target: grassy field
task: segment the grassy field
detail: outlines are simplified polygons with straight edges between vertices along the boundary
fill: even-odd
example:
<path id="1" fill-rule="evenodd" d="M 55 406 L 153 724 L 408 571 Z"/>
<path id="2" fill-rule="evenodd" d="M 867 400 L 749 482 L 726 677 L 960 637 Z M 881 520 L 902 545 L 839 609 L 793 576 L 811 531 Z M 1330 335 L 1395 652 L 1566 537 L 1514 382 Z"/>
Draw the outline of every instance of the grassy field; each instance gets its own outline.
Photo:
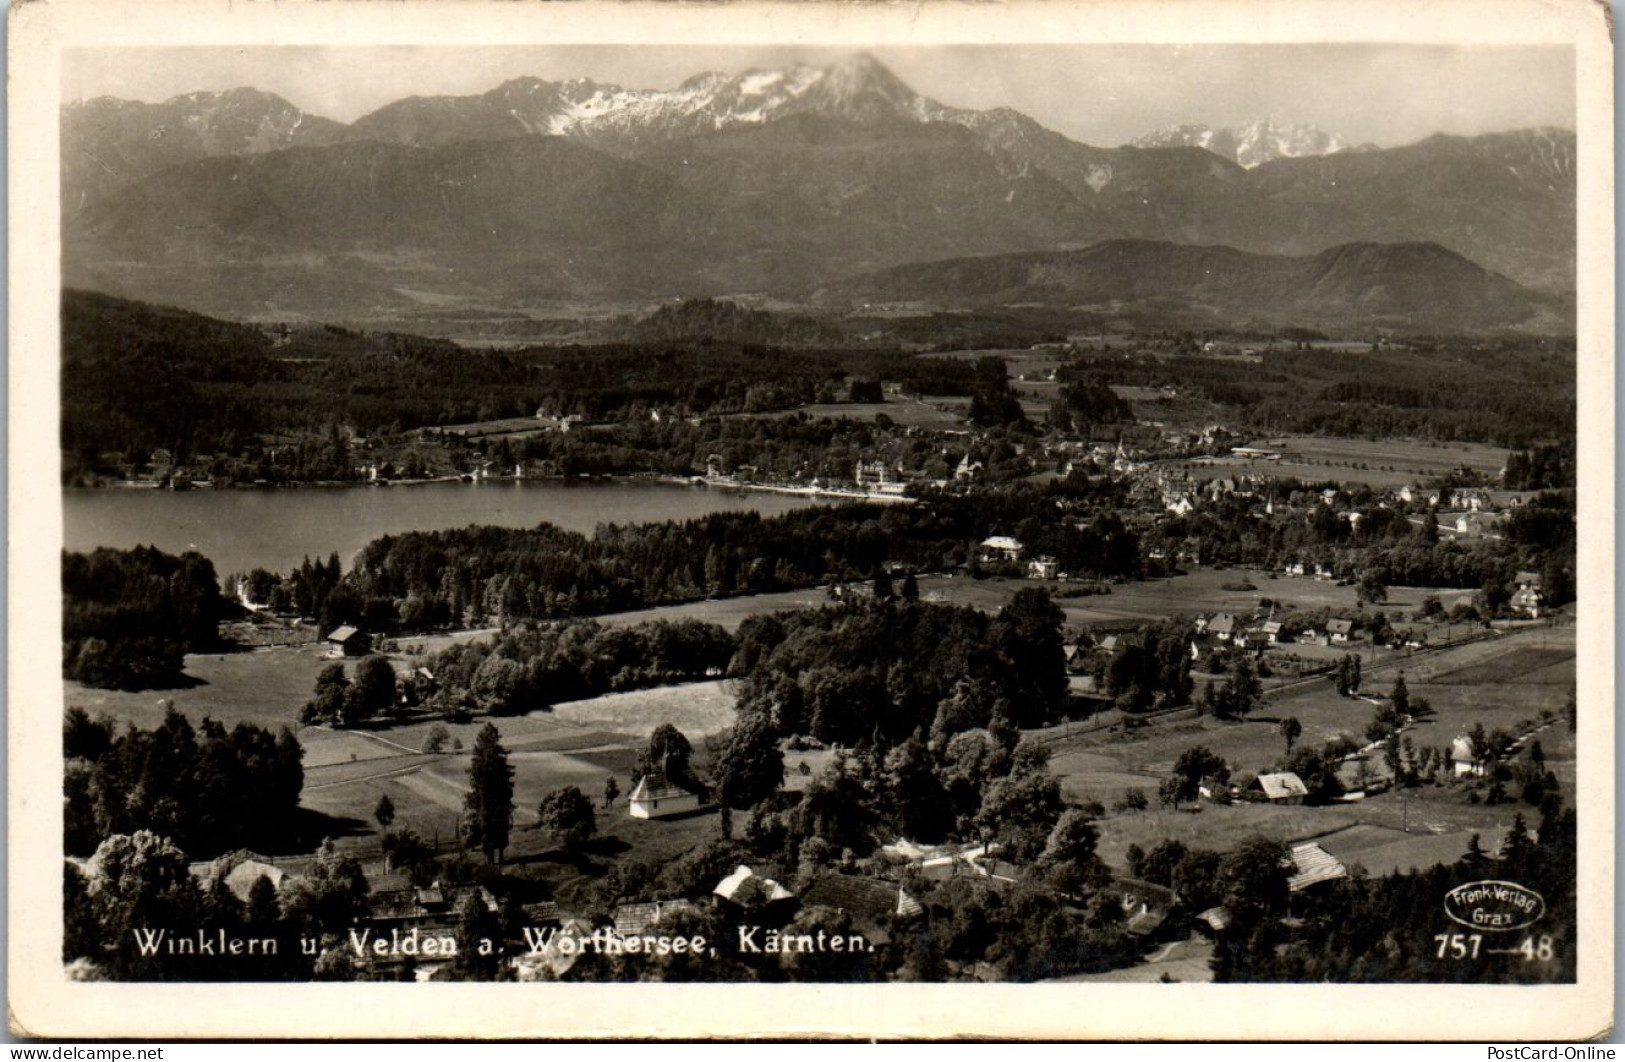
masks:
<path id="1" fill-rule="evenodd" d="M 1362 483 L 1377 488 L 1396 488 L 1463 467 L 1490 475 L 1498 474 L 1509 452 L 1503 449 L 1470 443 L 1437 443 L 1401 440 L 1369 440 L 1337 437 L 1285 436 L 1253 440 L 1250 445 L 1280 451 L 1281 459 L 1272 461 L 1227 456 L 1197 461 L 1170 462 L 1196 479 L 1205 480 L 1245 473 L 1296 478 L 1311 482 L 1329 480 L 1344 483 Z"/>
<path id="2" fill-rule="evenodd" d="M 604 695 L 586 700 L 557 704 L 550 713 L 558 720 L 572 726 L 604 730 L 644 739 L 662 723 L 671 723 L 693 740 L 720 732 L 733 725 L 735 696 L 733 681 L 718 680 Z"/>
<path id="3" fill-rule="evenodd" d="M 1356 608 L 1356 588 L 1313 579 L 1245 569 L 1197 568 L 1183 575 L 1112 585 L 1110 594 L 1064 598 L 1068 584 L 1001 578 L 974 579 L 964 576 L 934 575 L 919 579 L 922 597 L 991 610 L 1001 607 L 1019 589 L 1032 586 L 1048 586 L 1071 624 L 1085 626 L 1123 624 L 1222 611 L 1237 612 L 1259 608 L 1264 597 L 1276 603 L 1277 609 Z M 1384 611 L 1408 613 L 1419 607 L 1426 596 L 1437 596 L 1447 607 L 1471 592 L 1401 587 L 1391 587 Z M 1253 590 L 1224 590 L 1225 585 L 1252 584 Z"/>
<path id="4" fill-rule="evenodd" d="M 1396 440 L 1372 440 L 1325 436 L 1279 436 L 1256 444 L 1286 452 L 1315 464 L 1345 465 L 1349 463 L 1379 465 L 1413 473 L 1419 476 L 1436 475 L 1463 466 L 1474 471 L 1493 475 L 1499 473 L 1509 453 L 1506 449 L 1473 443 Z"/>
<path id="5" fill-rule="evenodd" d="M 388 795 L 396 810 L 395 828 L 409 827 L 430 842 L 455 836 L 467 789 L 467 775 L 476 734 L 488 721 L 497 727 L 514 770 L 515 824 L 523 833 L 519 853 L 548 851 L 546 839 L 522 830 L 535 824 L 537 806 L 547 793 L 562 786 L 577 785 L 597 804 L 608 776 L 615 776 L 622 794 L 615 807 L 599 812 L 609 823 L 625 817 L 630 774 L 650 731 L 670 721 L 697 745 L 697 758 L 705 757 L 703 739 L 732 724 L 733 712 L 732 682 L 714 681 L 610 695 L 557 705 L 552 711 L 459 724 L 427 721 L 372 733 L 306 728 L 300 736 L 307 749 L 304 806 L 348 827 L 342 843 L 359 852 L 368 853 L 378 846 L 382 834 L 371 816 L 381 796 Z M 443 751 L 433 755 L 421 752 L 434 726 L 444 726 L 449 735 Z"/>
<path id="6" fill-rule="evenodd" d="M 1437 685 L 1462 685 L 1471 686 L 1512 682 L 1527 683 L 1539 676 L 1538 682 L 1543 685 L 1555 679 L 1561 681 L 1565 669 L 1569 672 L 1568 681 L 1572 682 L 1572 667 L 1564 669 L 1561 665 L 1574 659 L 1573 649 L 1520 646 L 1482 663 L 1470 664 L 1430 678 L 1431 683 Z"/>
<path id="7" fill-rule="evenodd" d="M 1354 826 L 1384 831 L 1393 840 L 1362 852 L 1349 852 L 1346 862 L 1359 862 L 1374 872 L 1454 860 L 1464 853 L 1472 833 L 1479 833 L 1484 846 L 1493 851 L 1520 808 L 1529 819 L 1532 809 L 1520 805 L 1474 806 L 1386 794 L 1360 803 L 1319 807 L 1291 807 L 1249 803 L 1230 806 L 1203 804 L 1199 812 L 1159 809 L 1110 815 L 1100 823 L 1099 855 L 1114 867 L 1125 868 L 1130 844 L 1147 851 L 1164 839 L 1174 839 L 1189 846 L 1226 851 L 1257 837 L 1291 843 L 1335 835 Z M 1326 849 L 1343 860 L 1335 845 Z M 1415 791 L 1424 795 L 1441 791 L 1424 789 Z"/>
<path id="8" fill-rule="evenodd" d="M 1460 858 L 1466 850 L 1467 840 L 1460 831 L 1441 833 L 1426 832 L 1414 833 L 1390 827 L 1362 823 L 1313 839 L 1327 852 L 1346 864 L 1363 866 L 1370 874 L 1381 875 L 1421 869 Z M 1486 850 L 1495 851 L 1505 838 L 1508 828 L 1496 825 L 1480 831 L 1480 843 Z"/>
<path id="9" fill-rule="evenodd" d="M 1327 851 L 1379 874 L 1458 858 L 1474 831 L 1492 851 L 1520 810 L 1533 822 L 1535 810 L 1518 804 L 1490 805 L 1469 803 L 1467 787 L 1447 784 L 1402 792 L 1392 791 L 1359 802 L 1321 807 L 1203 805 L 1201 813 L 1163 809 L 1108 814 L 1101 824 L 1101 856 L 1120 867 L 1130 844 L 1147 849 L 1165 837 L 1221 851 L 1253 835 L 1288 841 L 1327 837 Z M 1287 751 L 1276 724 L 1285 716 L 1297 717 L 1304 729 L 1299 744 L 1318 745 L 1342 733 L 1360 740 L 1375 708 L 1367 699 L 1340 697 L 1328 682 L 1313 681 L 1270 698 L 1244 722 L 1224 722 L 1201 716 L 1162 720 L 1145 729 L 1126 733 L 1080 729 L 1052 743 L 1052 765 L 1069 800 L 1095 799 L 1110 807 L 1128 788 L 1141 788 L 1156 804 L 1156 788 L 1185 750 L 1202 744 L 1225 759 L 1235 771 L 1257 772 L 1277 766 Z M 1441 747 L 1479 722 L 1488 729 L 1511 728 L 1548 708 L 1560 712 L 1568 684 L 1553 680 L 1553 669 L 1566 668 L 1573 682 L 1573 628 L 1532 628 L 1404 660 L 1411 697 L 1427 697 L 1436 711 L 1407 733 L 1415 745 Z M 1538 734 L 1548 763 L 1571 798 L 1574 791 L 1574 737 L 1558 722 Z M 1384 696 L 1392 687 L 1397 667 L 1369 676 L 1361 692 Z M 1459 682 L 1462 675 L 1476 679 L 1476 686 Z M 1450 685 L 1433 683 L 1435 676 L 1452 680 Z"/>
<path id="10" fill-rule="evenodd" d="M 808 589 L 701 601 L 686 604 L 600 616 L 597 621 L 610 625 L 629 626 L 660 619 L 672 620 L 691 619 L 718 624 L 733 632 L 749 616 L 772 612 L 820 608 L 832 603 L 826 591 L 819 588 Z"/>
<path id="11" fill-rule="evenodd" d="M 310 698 L 317 673 L 330 661 L 323 646 L 312 646 L 282 647 L 225 654 L 196 654 L 186 657 L 186 674 L 190 684 L 181 688 L 133 692 L 91 689 L 72 682 L 65 682 L 65 706 L 81 706 L 93 716 L 102 712 L 147 730 L 159 724 L 164 713 L 158 702 L 168 699 L 195 724 L 206 715 L 230 727 L 241 721 L 268 727 L 296 726 L 299 709 Z"/>

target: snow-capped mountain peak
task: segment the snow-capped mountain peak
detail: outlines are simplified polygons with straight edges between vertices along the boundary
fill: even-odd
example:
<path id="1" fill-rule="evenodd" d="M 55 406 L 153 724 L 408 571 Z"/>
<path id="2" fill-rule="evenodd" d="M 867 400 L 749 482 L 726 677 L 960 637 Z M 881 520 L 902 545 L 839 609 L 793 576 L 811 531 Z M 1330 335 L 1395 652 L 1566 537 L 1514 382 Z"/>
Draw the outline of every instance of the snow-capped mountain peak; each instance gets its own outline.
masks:
<path id="1" fill-rule="evenodd" d="M 1278 123 L 1265 117 L 1233 126 L 1215 127 L 1203 124 L 1185 124 L 1153 131 L 1134 140 L 1133 145 L 1139 147 L 1199 147 L 1229 159 L 1248 169 L 1278 158 L 1293 158 L 1331 154 L 1351 149 L 1342 137 L 1306 123 Z"/>
<path id="2" fill-rule="evenodd" d="M 602 140 L 658 140 L 765 123 L 794 114 L 814 113 L 867 121 L 901 118 L 916 120 L 960 120 L 961 113 L 919 96 L 875 57 L 860 52 L 827 66 L 794 65 L 778 69 L 752 69 L 736 74 L 709 72 L 693 76 L 671 89 L 633 89 L 581 79 L 553 82 L 531 77 L 513 79 L 481 96 L 422 98 L 397 102 L 356 121 L 349 135 L 430 144 L 465 138 L 470 120 L 497 136 L 505 124 L 512 133 L 574 136 Z"/>

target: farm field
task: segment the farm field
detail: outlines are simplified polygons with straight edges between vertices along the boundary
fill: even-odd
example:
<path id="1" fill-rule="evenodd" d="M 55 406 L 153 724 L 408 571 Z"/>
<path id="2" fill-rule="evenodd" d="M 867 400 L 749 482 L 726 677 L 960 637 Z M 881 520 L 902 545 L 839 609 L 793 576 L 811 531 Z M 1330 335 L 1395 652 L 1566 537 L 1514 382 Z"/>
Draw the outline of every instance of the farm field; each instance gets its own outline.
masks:
<path id="1" fill-rule="evenodd" d="M 565 725 L 609 731 L 642 739 L 663 723 L 670 723 L 694 740 L 717 733 L 733 725 L 736 694 L 732 680 L 715 680 L 604 695 L 594 698 L 555 705 L 550 713 Z"/>
<path id="2" fill-rule="evenodd" d="M 718 624 L 734 632 L 747 617 L 771 612 L 820 608 L 832 603 L 825 588 L 815 588 L 701 601 L 678 605 L 599 616 L 596 621 L 611 626 L 629 626 L 661 619 L 668 620 L 689 619 Z"/>
<path id="3" fill-rule="evenodd" d="M 1100 822 L 1099 855 L 1118 870 L 1125 868 L 1130 844 L 1147 851 L 1166 838 L 1188 845 L 1225 852 L 1248 840 L 1259 837 L 1286 842 L 1307 841 L 1353 827 L 1372 826 L 1388 831 L 1397 840 L 1351 857 L 1376 873 L 1377 867 L 1416 866 L 1459 858 L 1466 850 L 1471 835 L 1478 832 L 1484 845 L 1498 844 L 1515 815 L 1521 810 L 1529 820 L 1534 810 L 1521 805 L 1472 806 L 1441 801 L 1433 804 L 1412 795 L 1403 807 L 1400 796 L 1391 793 L 1362 802 L 1318 807 L 1290 807 L 1248 803 L 1229 806 L 1203 804 L 1200 812 L 1160 809 L 1111 815 Z M 1423 789 L 1416 793 L 1439 792 Z"/>
<path id="4" fill-rule="evenodd" d="M 1165 837 L 1221 850 L 1255 834 L 1290 841 L 1330 835 L 1332 854 L 1355 856 L 1376 874 L 1459 857 L 1473 831 L 1492 850 L 1520 810 L 1532 822 L 1537 812 L 1521 804 L 1470 804 L 1464 787 L 1441 785 L 1383 794 L 1358 802 L 1318 807 L 1204 805 L 1200 814 L 1163 808 L 1109 814 L 1100 824 L 1102 857 L 1120 866 L 1131 843 L 1147 849 Z M 1226 760 L 1235 772 L 1256 773 L 1279 765 L 1286 748 L 1276 724 L 1290 715 L 1304 726 L 1299 745 L 1319 745 L 1343 733 L 1361 742 L 1376 705 L 1363 697 L 1343 698 L 1325 681 L 1312 681 L 1270 697 L 1243 722 L 1182 715 L 1159 720 L 1140 731 L 1077 730 L 1053 743 L 1051 763 L 1069 800 L 1097 800 L 1109 807 L 1130 788 L 1141 788 L 1155 806 L 1157 787 L 1186 749 L 1202 744 Z M 1549 708 L 1561 717 L 1566 683 L 1525 681 L 1532 675 L 1546 680 L 1553 668 L 1567 668 L 1572 682 L 1573 657 L 1548 662 L 1573 650 L 1573 629 L 1542 626 L 1411 658 L 1405 670 L 1411 698 L 1426 697 L 1436 711 L 1406 732 L 1417 746 L 1444 747 L 1475 724 L 1508 730 Z M 1537 732 L 1549 766 L 1571 798 L 1574 791 L 1574 738 L 1560 720 Z M 1361 693 L 1368 696 L 1387 695 L 1399 668 L 1368 676 Z M 1435 685 L 1432 677 L 1465 675 L 1479 684 Z M 1384 774 L 1379 755 L 1372 755 L 1373 774 Z"/>
<path id="5" fill-rule="evenodd" d="M 1573 649 L 1520 646 L 1480 664 L 1472 664 L 1430 677 L 1428 681 L 1436 685 L 1461 685 L 1470 686 L 1510 682 L 1542 684 L 1561 679 L 1563 670 L 1567 670 L 1572 681 L 1572 667 L 1564 669 L 1561 665 L 1575 658 Z"/>
<path id="6" fill-rule="evenodd" d="M 734 632 L 746 618 L 763 613 L 814 608 L 830 604 L 831 600 L 823 587 L 707 600 L 590 617 L 595 621 L 608 626 L 630 626 L 658 620 L 694 620 L 717 624 Z M 480 629 L 404 637 L 398 640 L 401 652 L 431 654 L 453 645 L 488 639 L 497 632 L 495 628 Z"/>
<path id="7" fill-rule="evenodd" d="M 1079 739 L 1113 758 L 1126 769 L 1165 776 L 1180 753 L 1193 744 L 1205 744 L 1237 768 L 1256 772 L 1268 768 L 1285 756 L 1285 744 L 1277 729 L 1278 720 L 1291 715 L 1303 725 L 1300 743 L 1319 745 L 1342 734 L 1364 743 L 1363 733 L 1376 706 L 1362 697 L 1383 697 L 1391 690 L 1395 677 L 1403 671 L 1412 698 L 1425 697 L 1435 713 L 1419 721 L 1408 733 L 1416 745 L 1447 746 L 1454 737 L 1481 721 L 1487 729 L 1512 728 L 1519 722 L 1537 717 L 1544 707 L 1560 713 L 1567 692 L 1563 686 L 1527 686 L 1514 681 L 1501 681 L 1490 687 L 1441 687 L 1432 685 L 1428 676 L 1435 670 L 1451 671 L 1461 658 L 1492 659 L 1523 652 L 1529 640 L 1573 631 L 1528 631 L 1405 659 L 1402 667 L 1390 667 L 1373 675 L 1367 646 L 1367 670 L 1360 697 L 1342 698 L 1327 679 L 1312 679 L 1299 686 L 1272 695 L 1244 721 L 1228 723 L 1205 717 L 1164 724 L 1128 734 L 1098 734 Z"/>
<path id="8" fill-rule="evenodd" d="M 487 421 L 445 425 L 435 429 L 441 432 L 475 438 L 506 435 L 515 437 L 542 434 L 549 425 L 557 425 L 552 419 L 543 420 L 533 417 L 513 417 Z"/>
<path id="9" fill-rule="evenodd" d="M 1389 827 L 1361 824 L 1313 839 L 1327 852 L 1349 866 L 1359 865 L 1375 876 L 1417 870 L 1460 858 L 1466 848 L 1466 841 L 1460 833 L 1410 833 Z M 1480 832 L 1480 843 L 1487 851 L 1494 851 L 1503 843 L 1508 827 L 1492 826 Z"/>
<path id="10" fill-rule="evenodd" d="M 704 757 L 703 738 L 732 724 L 733 708 L 732 682 L 713 681 L 616 694 L 558 705 L 551 711 L 458 724 L 427 721 L 371 734 L 308 728 L 299 735 L 309 748 L 303 806 L 352 825 L 344 844 L 368 852 L 381 840 L 371 815 L 381 796 L 388 795 L 396 810 L 396 828 L 409 827 L 427 840 L 453 838 L 461 815 L 471 752 L 478 731 L 488 722 L 496 725 L 514 771 L 516 829 L 534 825 L 539 801 L 552 789 L 574 784 L 598 804 L 606 778 L 614 774 L 623 793 L 615 808 L 600 810 L 605 826 L 627 817 L 625 798 L 631 787 L 629 777 L 649 733 L 664 721 L 674 724 L 697 745 L 697 758 Z M 442 754 L 421 753 L 432 727 L 443 726 L 449 735 Z M 549 847 L 540 836 L 516 834 L 538 853 Z M 352 761 L 350 751 L 371 751 Z"/>
<path id="11" fill-rule="evenodd" d="M 1275 461 L 1226 456 L 1208 459 L 1166 462 L 1167 467 L 1177 467 L 1199 481 L 1240 474 L 1261 474 L 1279 478 L 1293 477 L 1310 482 L 1328 480 L 1346 483 L 1363 483 L 1375 488 L 1393 488 L 1437 476 L 1463 466 L 1480 473 L 1496 476 L 1505 462 L 1508 450 L 1472 443 L 1434 443 L 1400 440 L 1371 440 L 1335 437 L 1285 436 L 1251 440 L 1250 445 L 1281 452 L 1281 458 Z"/>
<path id="12" fill-rule="evenodd" d="M 1276 436 L 1255 444 L 1285 451 L 1317 464 L 1354 462 L 1390 466 L 1419 475 L 1436 475 L 1463 466 L 1477 472 L 1498 475 L 1510 452 L 1503 448 L 1467 442 L 1433 442 L 1390 439 L 1373 440 L 1326 436 Z"/>
<path id="13" fill-rule="evenodd" d="M 1003 578 L 974 579 L 962 576 L 926 576 L 918 580 L 923 597 L 938 592 L 941 600 L 993 610 L 999 608 L 1017 589 L 1038 585 L 1048 586 L 1065 613 L 1069 624 L 1087 626 L 1135 623 L 1197 613 L 1238 612 L 1260 607 L 1260 598 L 1269 598 L 1280 608 L 1316 609 L 1321 608 L 1353 609 L 1356 605 L 1356 588 L 1313 579 L 1245 569 L 1200 568 L 1171 577 L 1112 585 L 1110 594 L 1066 598 L 1067 584 Z M 1426 596 L 1438 596 L 1447 609 L 1459 598 L 1470 597 L 1472 592 L 1390 586 L 1384 610 L 1409 612 L 1419 607 Z M 1243 591 L 1225 590 L 1225 584 L 1249 583 L 1256 589 Z"/>

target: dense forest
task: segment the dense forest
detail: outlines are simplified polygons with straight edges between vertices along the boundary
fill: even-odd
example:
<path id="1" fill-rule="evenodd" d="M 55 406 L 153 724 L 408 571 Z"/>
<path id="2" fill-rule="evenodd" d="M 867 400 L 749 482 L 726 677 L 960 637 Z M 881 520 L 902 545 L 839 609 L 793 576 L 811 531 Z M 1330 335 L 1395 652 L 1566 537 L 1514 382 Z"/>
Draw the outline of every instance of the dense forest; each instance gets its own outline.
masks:
<path id="1" fill-rule="evenodd" d="M 895 601 L 750 618 L 741 628 L 731 672 L 741 677 L 738 705 L 742 728 L 759 722 L 778 737 L 807 736 L 825 743 L 850 747 L 870 743 L 889 749 L 915 735 L 940 750 L 962 731 L 984 729 L 1010 744 L 1020 729 L 1052 723 L 1064 709 L 1067 685 L 1061 638 L 1062 613 L 1043 589 L 1023 588 L 993 617 L 974 608 Z"/>
<path id="2" fill-rule="evenodd" d="M 584 616 L 738 593 L 786 590 L 872 576 L 889 564 L 925 571 L 974 561 L 974 544 L 994 533 L 1031 533 L 1037 548 L 1050 548 L 1077 572 L 1127 577 L 1138 568 L 1137 539 L 1114 514 L 1094 504 L 1108 486 L 1077 477 L 1044 486 L 1014 487 L 908 506 L 847 505 L 799 510 L 768 519 L 754 513 L 715 514 L 695 521 L 601 527 L 591 538 L 546 525 L 531 529 L 481 527 L 387 536 L 368 545 L 327 605 L 330 622 L 369 621 L 386 628 L 392 609 L 398 625 L 409 628 Z M 1077 508 L 1076 525 L 1050 526 L 1058 506 Z"/>
<path id="3" fill-rule="evenodd" d="M 1191 340 L 1129 351 L 1089 351 L 1057 372 L 1062 380 L 1194 390 L 1225 409 L 1236 425 L 1261 433 L 1290 433 L 1473 441 L 1518 448 L 1572 437 L 1577 414 L 1575 355 L 1572 341 L 1528 340 L 1478 341 L 1442 339 L 1412 341 L 1403 349 L 1339 350 L 1270 348 L 1255 358 L 1198 355 Z"/>
<path id="4" fill-rule="evenodd" d="M 64 550 L 62 572 L 63 602 L 63 676 L 94 687 L 136 689 L 154 687 L 174 681 L 182 674 L 184 654 L 213 646 L 224 608 L 212 562 L 193 551 L 177 558 L 149 546 L 127 550 L 101 548 L 85 555 Z"/>
<path id="5" fill-rule="evenodd" d="M 65 846 L 69 855 L 89 855 L 109 836 L 148 830 L 172 840 L 194 859 L 205 859 L 237 848 L 275 849 L 292 841 L 303 783 L 302 748 L 287 727 L 276 734 L 244 722 L 229 730 L 207 717 L 196 728 L 171 705 L 161 723 L 150 732 L 130 726 L 121 734 L 112 719 L 92 719 L 81 709 L 69 708 L 64 724 L 65 780 Z"/>

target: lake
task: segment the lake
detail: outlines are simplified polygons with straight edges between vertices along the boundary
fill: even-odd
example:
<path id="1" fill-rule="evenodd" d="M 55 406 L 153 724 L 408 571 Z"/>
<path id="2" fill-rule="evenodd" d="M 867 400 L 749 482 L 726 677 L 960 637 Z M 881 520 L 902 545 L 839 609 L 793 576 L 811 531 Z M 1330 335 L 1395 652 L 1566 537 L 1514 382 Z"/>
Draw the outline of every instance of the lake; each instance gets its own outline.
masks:
<path id="1" fill-rule="evenodd" d="M 768 516 L 820 503 L 804 496 L 647 483 L 566 484 L 556 481 L 437 483 L 384 488 L 348 487 L 251 490 L 64 489 L 64 547 L 81 552 L 104 546 L 125 548 L 149 544 L 174 555 L 194 549 L 211 559 L 219 576 L 260 567 L 276 572 L 290 572 L 307 556 L 321 559 L 336 551 L 346 564 L 369 542 L 386 534 L 449 529 L 475 524 L 526 528 L 545 521 L 575 532 L 590 533 L 601 523 L 636 523 L 700 517 L 711 513 L 754 510 Z"/>

